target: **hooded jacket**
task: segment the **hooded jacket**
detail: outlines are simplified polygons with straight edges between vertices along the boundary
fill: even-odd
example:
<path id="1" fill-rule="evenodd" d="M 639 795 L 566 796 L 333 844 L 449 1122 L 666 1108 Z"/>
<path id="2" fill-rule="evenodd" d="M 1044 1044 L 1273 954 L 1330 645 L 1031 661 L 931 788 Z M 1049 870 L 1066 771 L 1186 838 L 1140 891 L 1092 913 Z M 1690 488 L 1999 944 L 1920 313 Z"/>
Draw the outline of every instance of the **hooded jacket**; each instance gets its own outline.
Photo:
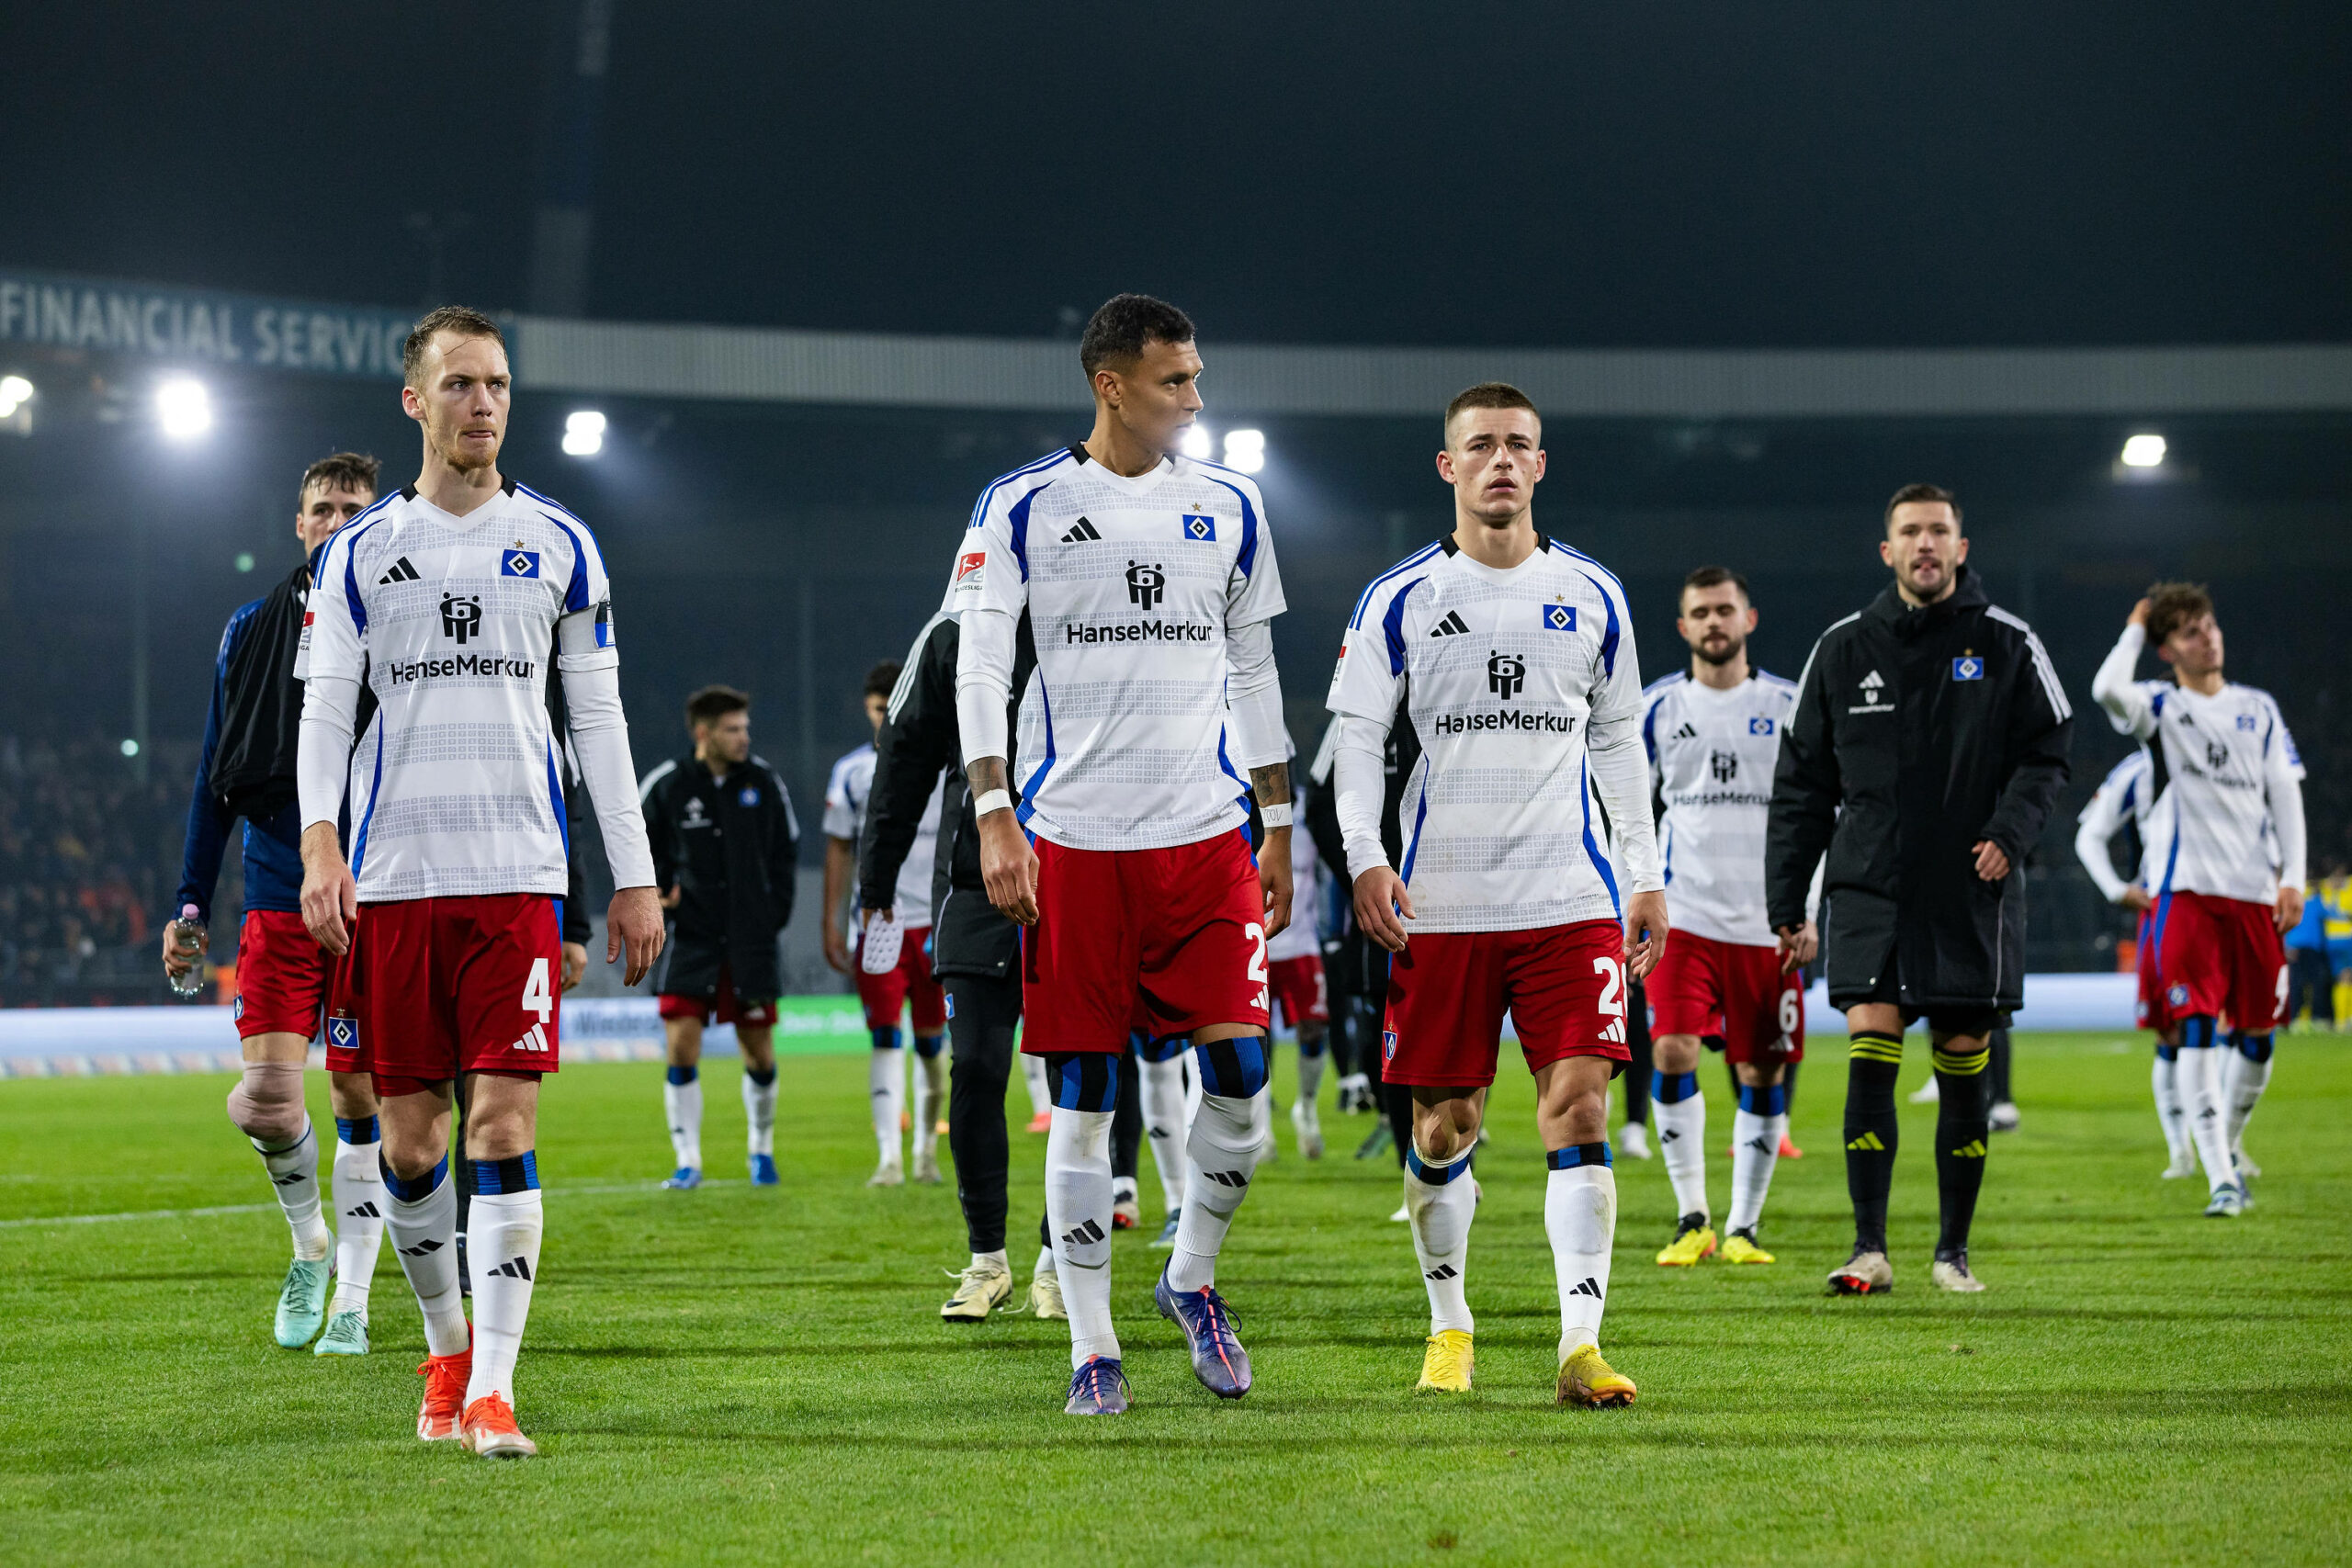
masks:
<path id="1" fill-rule="evenodd" d="M 769 764 L 757 756 L 729 769 L 722 780 L 690 754 L 662 764 L 644 778 L 639 790 L 659 888 L 678 888 L 674 942 L 666 953 L 657 990 L 663 995 L 713 998 L 722 963 L 728 966 L 734 994 L 746 1004 L 774 1000 L 782 991 L 776 938 L 790 919 L 796 889 L 798 827 L 784 784 Z"/>

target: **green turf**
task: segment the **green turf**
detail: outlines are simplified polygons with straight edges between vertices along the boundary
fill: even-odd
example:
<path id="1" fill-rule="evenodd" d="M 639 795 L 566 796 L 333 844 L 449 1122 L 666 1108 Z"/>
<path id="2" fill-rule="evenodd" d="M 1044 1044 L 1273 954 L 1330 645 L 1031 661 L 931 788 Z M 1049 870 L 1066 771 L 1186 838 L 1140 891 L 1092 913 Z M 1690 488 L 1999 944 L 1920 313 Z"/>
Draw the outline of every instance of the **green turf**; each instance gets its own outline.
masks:
<path id="1" fill-rule="evenodd" d="M 712 1187 L 666 1194 L 656 1066 L 579 1066 L 551 1081 L 544 1111 L 548 1239 L 517 1395 L 545 1458 L 503 1467 L 413 1439 L 420 1324 L 389 1250 L 377 1278 L 373 1357 L 323 1361 L 269 1342 L 286 1233 L 274 1212 L 0 1227 L 0 1559 L 12 1562 L 2345 1562 L 2352 1485 L 2351 1042 L 2292 1037 L 2247 1142 L 2269 1170 L 2245 1220 L 2204 1221 L 2201 1182 L 2161 1182 L 2144 1046 L 2091 1035 L 2019 1040 L 2023 1131 L 1996 1140 L 1973 1256 L 1990 1292 L 1963 1301 L 1925 1288 L 1934 1204 L 1928 1110 L 1906 1106 L 1894 1203 L 1895 1295 L 1828 1302 L 1818 1292 L 1849 1237 L 1838 1137 L 1843 1052 L 1830 1041 L 1797 1099 L 1802 1162 L 1782 1164 L 1765 1225 L 1777 1267 L 1668 1273 L 1651 1264 L 1673 1208 L 1657 1163 L 1619 1166 L 1622 1216 L 1604 1345 L 1643 1391 L 1632 1411 L 1562 1412 L 1550 1405 L 1556 1312 L 1527 1078 L 1507 1076 L 1496 1097 L 1468 1284 L 1479 1322 L 1477 1393 L 1450 1404 L 1412 1398 L 1426 1317 L 1389 1165 L 1347 1158 L 1367 1120 L 1329 1116 L 1335 1156 L 1309 1166 L 1285 1143 L 1238 1223 L 1221 1271 L 1257 1366 L 1257 1391 L 1222 1405 L 1193 1383 L 1173 1329 L 1149 1313 L 1150 1229 L 1118 1242 L 1116 1298 L 1137 1408 L 1116 1422 L 1063 1418 L 1065 1329 L 1017 1316 L 952 1329 L 934 1315 L 962 1242 L 951 1188 L 869 1191 L 864 1062 L 823 1056 L 788 1062 L 777 1191 L 741 1183 L 732 1065 L 707 1075 Z M 0 1218 L 194 1208 L 267 1200 L 257 1165 L 221 1118 L 224 1077 L 0 1083 Z M 1026 1281 L 1043 1148 L 1015 1122 L 1013 1259 Z M 1728 1109 L 1711 1063 L 1710 1182 L 1719 1213 L 1728 1198 Z"/>

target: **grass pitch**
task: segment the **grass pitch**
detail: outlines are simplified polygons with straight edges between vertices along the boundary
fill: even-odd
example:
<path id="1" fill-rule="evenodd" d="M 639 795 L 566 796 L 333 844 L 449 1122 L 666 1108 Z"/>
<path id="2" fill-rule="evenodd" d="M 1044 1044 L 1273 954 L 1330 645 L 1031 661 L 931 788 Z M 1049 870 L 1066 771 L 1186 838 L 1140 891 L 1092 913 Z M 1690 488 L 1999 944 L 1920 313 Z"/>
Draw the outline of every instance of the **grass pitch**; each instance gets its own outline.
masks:
<path id="1" fill-rule="evenodd" d="M 2247 1142 L 2268 1172 L 2245 1219 L 2202 1220 L 2202 1182 L 2162 1181 L 2144 1045 L 2100 1036 L 2019 1037 L 2020 1133 L 1996 1138 L 1973 1257 L 1990 1291 L 1964 1300 L 1930 1292 L 1932 1110 L 1905 1105 L 1893 1233 L 1899 1285 L 1892 1298 L 1830 1302 L 1818 1292 L 1850 1236 L 1838 1145 L 1843 1052 L 1825 1041 L 1799 1091 L 1794 1134 L 1808 1157 L 1781 1166 L 1763 1230 L 1775 1267 L 1657 1269 L 1673 1208 L 1657 1163 L 1620 1164 L 1621 1220 L 1604 1346 L 1643 1392 L 1631 1411 L 1556 1411 L 1550 1404 L 1557 1321 L 1528 1078 L 1510 1066 L 1494 1100 L 1470 1275 L 1479 1388 L 1452 1403 L 1411 1396 L 1427 1318 L 1389 1164 L 1348 1158 L 1369 1119 L 1327 1116 L 1334 1155 L 1311 1165 L 1285 1145 L 1238 1223 L 1221 1270 L 1259 1379 L 1246 1402 L 1220 1405 L 1193 1382 L 1176 1332 L 1149 1310 L 1151 1227 L 1119 1240 L 1115 1296 L 1137 1408 L 1121 1420 L 1065 1419 L 1066 1325 L 1012 1316 L 958 1329 L 935 1315 L 963 1245 L 951 1187 L 870 1191 L 865 1065 L 855 1057 L 789 1058 L 778 1146 L 786 1186 L 755 1192 L 740 1180 L 732 1063 L 707 1071 L 712 1187 L 667 1194 L 657 1066 L 579 1066 L 550 1081 L 542 1122 L 548 1240 L 517 1388 L 521 1418 L 546 1457 L 499 1466 L 413 1438 L 421 1325 L 389 1248 L 375 1282 L 373 1357 L 329 1360 L 275 1348 L 268 1328 L 287 1240 L 276 1210 L 187 1213 L 267 1201 L 260 1169 L 221 1115 L 226 1077 L 0 1082 L 0 1559 L 10 1562 L 2344 1562 L 2352 1500 L 2351 1040 L 2290 1037 Z M 1044 1139 L 1015 1133 L 1012 1257 L 1023 1282 L 1033 1256 Z M 1727 1203 L 1729 1104 L 1709 1063 L 1711 1196 Z M 69 1224 L 46 1216 L 146 1213 L 146 1217 Z"/>

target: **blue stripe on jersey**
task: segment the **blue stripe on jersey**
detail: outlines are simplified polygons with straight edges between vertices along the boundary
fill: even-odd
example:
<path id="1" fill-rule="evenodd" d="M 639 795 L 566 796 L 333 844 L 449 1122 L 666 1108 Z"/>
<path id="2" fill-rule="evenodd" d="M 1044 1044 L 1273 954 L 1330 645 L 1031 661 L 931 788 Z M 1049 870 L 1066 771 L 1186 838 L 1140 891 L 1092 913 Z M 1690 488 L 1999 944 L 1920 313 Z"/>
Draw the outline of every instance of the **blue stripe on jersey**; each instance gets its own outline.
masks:
<path id="1" fill-rule="evenodd" d="M 1246 494 L 1239 487 L 1227 480 L 1209 475 L 1211 480 L 1231 491 L 1240 502 L 1243 511 L 1243 535 L 1237 558 L 1237 567 L 1245 578 L 1250 576 L 1254 567 L 1254 558 L 1258 545 L 1258 520 Z"/>
<path id="2" fill-rule="evenodd" d="M 1012 508 L 1009 513 L 1012 545 L 1015 556 L 1020 564 L 1022 579 L 1025 583 L 1031 576 L 1026 550 L 1026 534 L 1031 508 L 1035 499 L 1049 485 L 1040 485 L 1028 491 Z"/>
<path id="3" fill-rule="evenodd" d="M 554 744 L 551 739 L 548 743 L 547 770 L 551 807 L 558 829 L 568 857 L 571 852 L 568 820 L 556 760 Z"/>
<path id="4" fill-rule="evenodd" d="M 1408 598 L 1411 591 L 1426 580 L 1426 576 L 1409 581 L 1396 592 L 1382 621 L 1391 662 L 1392 675 L 1401 675 L 1405 669 L 1406 652 L 1401 626 Z"/>
<path id="5" fill-rule="evenodd" d="M 586 552 L 581 537 L 571 526 L 553 517 L 545 517 L 547 521 L 562 532 L 571 545 L 574 558 L 563 603 L 563 613 L 568 614 L 589 609 L 587 580 L 585 566 Z"/>
<path id="6" fill-rule="evenodd" d="M 1218 746 L 1218 760 L 1221 770 L 1239 786 L 1240 794 L 1236 796 L 1236 803 L 1247 813 L 1250 808 L 1250 787 L 1235 770 L 1229 761 L 1226 746 L 1227 731 L 1221 726 Z M 1245 842 L 1249 841 L 1246 822 L 1242 828 Z M 1251 847 L 1254 852 L 1256 845 L 1252 842 Z"/>
<path id="7" fill-rule="evenodd" d="M 1673 852 L 1673 831 L 1671 820 L 1665 824 L 1663 840 L 1662 880 L 1667 886 L 1670 887 L 1674 875 L 1672 864 Z"/>
<path id="8" fill-rule="evenodd" d="M 383 753 L 388 743 L 384 710 L 379 707 L 370 727 L 377 731 L 377 751 L 368 806 L 354 839 L 351 870 L 356 881 L 364 863 L 368 832 L 376 805 L 380 794 Z"/>
<path id="9" fill-rule="evenodd" d="M 1420 763 L 1423 769 L 1421 795 L 1416 812 L 1412 831 L 1406 844 L 1399 874 L 1402 881 L 1409 884 L 1417 853 L 1419 836 L 1425 822 L 1429 798 L 1430 772 L 1427 765 L 1428 760 L 1425 752 Z"/>
<path id="10" fill-rule="evenodd" d="M 1660 703 L 1654 700 L 1646 703 L 1642 729 L 1642 736 L 1648 759 L 1654 765 L 1657 759 L 1657 750 L 1655 735 L 1656 720 Z M 1650 691 L 1657 690 L 1654 685 Z"/>
<path id="11" fill-rule="evenodd" d="M 1589 573 L 1583 573 L 1603 598 L 1607 619 L 1600 648 L 1605 677 L 1613 678 L 1614 660 L 1621 639 L 1621 628 L 1614 600 L 1604 587 Z"/>
<path id="12" fill-rule="evenodd" d="M 1615 587 L 1620 597 L 1624 597 L 1623 586 L 1618 578 L 1598 560 L 1555 538 L 1547 537 L 1546 541 L 1550 546 L 1575 559 L 1585 563 L 1599 572 Z"/>
<path id="13" fill-rule="evenodd" d="M 337 544 L 343 545 L 345 558 L 345 582 L 347 604 L 356 633 L 364 636 L 368 624 L 368 618 L 356 577 L 356 546 L 360 536 L 382 519 L 375 515 L 401 496 L 397 491 L 374 503 L 332 535 L 320 547 L 320 559 L 323 562 Z M 312 576 L 313 585 L 322 585 L 321 574 L 314 570 Z"/>
<path id="14" fill-rule="evenodd" d="M 2160 690 L 2152 694 L 2152 712 L 2154 716 L 2160 719 L 2163 716 L 2165 694 Z"/>
<path id="15" fill-rule="evenodd" d="M 2135 777 L 2131 783 L 2127 784 L 2118 804 L 2119 813 L 2129 813 L 2132 810 L 2138 781 Z"/>
<path id="16" fill-rule="evenodd" d="M 1016 810 L 1017 820 L 1025 828 L 1035 811 L 1035 798 L 1057 758 L 1049 697 L 1041 668 L 1036 673 L 1039 702 L 1046 730 L 1046 755 L 1036 771 L 1022 788 L 1022 800 Z"/>
<path id="17" fill-rule="evenodd" d="M 1607 860 L 1600 852 L 1591 829 L 1591 795 L 1588 776 L 1588 761 L 1580 758 L 1579 770 L 1579 791 L 1583 805 L 1583 844 L 1590 861 L 1610 894 L 1615 917 L 1622 919 L 1623 910 L 1617 886 Z"/>
<path id="18" fill-rule="evenodd" d="M 967 530 L 984 525 L 988 505 L 998 490 L 1011 482 L 1051 467 L 1069 457 L 1069 448 L 1062 448 L 1052 454 L 1004 474 L 990 481 L 982 491 L 967 524 Z"/>
<path id="19" fill-rule="evenodd" d="M 1442 544 L 1433 543 L 1409 556 L 1374 580 L 1360 597 L 1350 621 L 1351 629 L 1362 627 L 1363 616 L 1373 597 L 1384 584 L 1426 560 L 1442 549 Z"/>

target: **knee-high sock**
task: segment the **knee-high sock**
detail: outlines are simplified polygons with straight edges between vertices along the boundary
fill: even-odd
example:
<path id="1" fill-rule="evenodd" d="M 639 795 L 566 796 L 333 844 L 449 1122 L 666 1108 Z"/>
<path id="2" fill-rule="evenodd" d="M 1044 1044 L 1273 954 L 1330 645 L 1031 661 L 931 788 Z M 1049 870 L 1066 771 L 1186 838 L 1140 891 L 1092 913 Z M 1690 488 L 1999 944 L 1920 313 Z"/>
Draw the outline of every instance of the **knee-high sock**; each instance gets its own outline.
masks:
<path id="1" fill-rule="evenodd" d="M 1122 1355 L 1110 1309 L 1113 1216 L 1113 1199 L 1108 1142 L 1114 1111 L 1069 1110 L 1057 1105 L 1053 1111 L 1046 1160 L 1046 1209 L 1057 1274 L 1071 1329 L 1071 1365 L 1076 1369 L 1096 1355 L 1115 1359 Z"/>
<path id="2" fill-rule="evenodd" d="M 1023 1053 L 1021 1057 L 1021 1068 L 1023 1083 L 1031 1100 L 1034 1116 L 1046 1113 L 1053 1108 L 1043 1057 Z"/>
<path id="3" fill-rule="evenodd" d="M 1898 1141 L 1894 1095 L 1903 1043 L 1899 1035 L 1860 1031 L 1852 1036 L 1849 1089 L 1844 1119 L 1847 1178 L 1854 1214 L 1857 1251 L 1885 1252 L 1888 1198 Z"/>
<path id="4" fill-rule="evenodd" d="M 1969 1052 L 1957 1052 L 1939 1045 L 1932 1049 L 1932 1064 L 1939 1089 L 1936 1148 L 1940 1227 L 1937 1250 L 1939 1257 L 1966 1248 L 1986 1163 L 1990 1128 L 1987 1073 L 1991 1048 L 1983 1044 Z"/>
<path id="5" fill-rule="evenodd" d="M 2195 1156 L 2178 1079 L 2178 1048 L 2160 1043 L 2154 1048 L 2152 1073 L 2152 1092 L 2169 1155 L 2175 1165 Z"/>
<path id="6" fill-rule="evenodd" d="M 1676 1200 L 1678 1217 L 1693 1213 L 1711 1215 L 1705 1183 L 1705 1101 L 1694 1071 L 1673 1074 L 1655 1071 L 1651 1088 L 1662 1156 Z"/>
<path id="7" fill-rule="evenodd" d="M 1186 1179 L 1184 1149 L 1190 1131 L 1185 1124 L 1182 1056 L 1173 1056 L 1161 1062 L 1141 1061 L 1138 1089 L 1145 1133 L 1162 1187 L 1165 1212 L 1174 1213 L 1182 1208 Z"/>
<path id="8" fill-rule="evenodd" d="M 1608 1144 L 1602 1143 L 1566 1147 L 1547 1154 L 1548 1174 L 1544 1207 L 1545 1229 L 1553 1250 L 1559 1292 L 1562 1329 L 1557 1356 L 1561 1361 L 1582 1344 L 1597 1344 L 1609 1285 L 1611 1255 L 1616 1214 L 1616 1190 Z"/>
<path id="9" fill-rule="evenodd" d="M 1214 1286 L 1216 1254 L 1270 1140 L 1271 1096 L 1269 1086 L 1269 1041 L 1264 1036 L 1241 1036 L 1196 1046 L 1191 1061 L 1203 1089 L 1187 1143 L 1186 1196 L 1168 1272 L 1171 1289 L 1184 1292 Z"/>
<path id="10" fill-rule="evenodd" d="M 456 1189 L 448 1178 L 448 1161 L 445 1156 L 429 1174 L 408 1182 L 382 1164 L 379 1168 L 387 1193 L 387 1228 L 424 1316 L 427 1348 L 432 1355 L 458 1355 L 469 1349 L 469 1335 L 459 1291 L 455 1247 L 456 1223 Z"/>
<path id="11" fill-rule="evenodd" d="M 904 1050 L 899 1044 L 899 1032 L 895 1028 L 873 1031 L 875 1045 L 870 1057 L 869 1078 L 873 1129 L 881 1163 L 888 1165 L 903 1163 L 900 1123 L 904 1103 L 905 1081 Z"/>
<path id="12" fill-rule="evenodd" d="M 914 1146 L 918 1156 L 936 1155 L 937 1125 L 947 1104 L 947 1058 L 944 1052 L 944 1035 L 915 1036 L 912 1068 L 915 1076 L 913 1118 Z"/>
<path id="13" fill-rule="evenodd" d="M 1298 1048 L 1298 1100 L 1312 1111 L 1316 1106 L 1328 1059 L 1326 1046 L 1328 1035 L 1309 1043 L 1302 1035 Z"/>
<path id="14" fill-rule="evenodd" d="M 1445 1163 L 1423 1159 L 1417 1147 L 1408 1152 L 1403 1182 L 1405 1198 L 1417 1258 L 1430 1303 L 1430 1334 L 1446 1330 L 1475 1331 L 1474 1318 L 1465 1302 L 1466 1246 L 1476 1205 L 1468 1176 L 1473 1150 L 1467 1147 Z"/>
<path id="15" fill-rule="evenodd" d="M 1785 1085 L 1741 1086 L 1734 1126 L 1733 1193 L 1727 1225 L 1732 1231 L 1753 1231 L 1758 1223 L 1776 1167 L 1780 1143 L 1787 1126 Z"/>
<path id="16" fill-rule="evenodd" d="M 539 1265 L 543 1230 L 542 1204 L 534 1151 L 513 1158 L 472 1162 L 476 1190 L 469 1222 L 469 1251 L 476 1337 L 467 1404 L 495 1393 L 512 1404 L 514 1374 Z"/>
<path id="17" fill-rule="evenodd" d="M 1141 1108 L 1140 1063 L 1138 1053 L 1131 1047 L 1122 1059 L 1117 1082 L 1110 1154 L 1116 1197 L 1122 1201 L 1134 1201 L 1136 1195 L 1139 1148 L 1145 1134 L 1145 1121 Z"/>
<path id="18" fill-rule="evenodd" d="M 2011 1033 L 2006 1027 L 1991 1030 L 1986 1042 L 1989 1055 L 1986 1077 L 1989 1103 L 2008 1103 L 2012 1101 L 2011 1071 L 2013 1057 Z"/>
<path id="19" fill-rule="evenodd" d="M 2235 1181 L 2223 1104 L 2215 1018 L 2199 1014 L 2181 1021 L 2182 1047 L 2177 1069 L 2190 1135 L 2212 1191 Z"/>
<path id="20" fill-rule="evenodd" d="M 664 1106 L 676 1164 L 682 1168 L 702 1169 L 701 1132 L 703 1117 L 703 1093 L 696 1066 L 672 1066 L 667 1068 L 663 1094 Z"/>
<path id="21" fill-rule="evenodd" d="M 747 1122 L 747 1154 L 773 1156 L 775 1115 L 778 1097 L 778 1069 L 772 1066 L 763 1071 L 747 1066 L 741 1074 L 741 1089 Z"/>
<path id="22" fill-rule="evenodd" d="M 338 1139 L 333 1165 L 333 1196 L 336 1213 L 337 1284 L 330 1312 L 358 1311 L 365 1316 L 384 1230 L 387 1196 L 380 1176 L 380 1135 L 378 1117 L 337 1118 Z"/>
<path id="23" fill-rule="evenodd" d="M 2233 1038 L 2235 1048 L 2224 1058 L 2222 1076 L 2228 1142 L 2233 1155 L 2239 1148 L 2244 1128 L 2266 1089 L 2272 1073 L 2275 1035 L 2240 1033 Z"/>
<path id="24" fill-rule="evenodd" d="M 324 1223 L 318 1180 L 318 1140 L 306 1117 L 299 1138 L 284 1147 L 266 1147 L 260 1139 L 250 1140 L 262 1157 L 292 1235 L 295 1256 L 312 1261 L 326 1258 L 334 1248 L 334 1237 Z"/>

